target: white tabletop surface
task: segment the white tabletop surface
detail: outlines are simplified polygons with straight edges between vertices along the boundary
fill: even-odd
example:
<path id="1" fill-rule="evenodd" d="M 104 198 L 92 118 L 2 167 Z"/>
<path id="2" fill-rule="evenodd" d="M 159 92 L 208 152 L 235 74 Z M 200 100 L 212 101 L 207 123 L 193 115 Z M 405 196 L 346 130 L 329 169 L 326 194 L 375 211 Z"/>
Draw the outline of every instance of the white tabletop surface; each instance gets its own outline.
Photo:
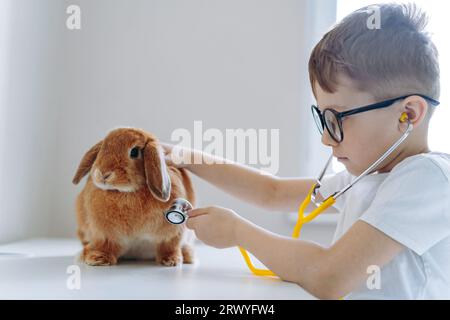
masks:
<path id="1" fill-rule="evenodd" d="M 42 238 L 0 245 L 0 299 L 175 299 L 241 299 L 245 300 L 270 299 L 313 299 L 315 298 L 296 284 L 281 281 L 276 278 L 255 276 L 251 274 L 237 248 L 232 248 L 219 250 L 202 244 L 196 244 L 197 263 L 193 265 L 184 265 L 177 267 L 165 267 L 156 265 L 154 261 L 119 261 L 119 265 L 108 267 L 94 267 L 85 265 L 76 261 L 75 257 L 82 248 L 77 239 Z M 79 272 L 80 288 L 73 288 L 67 284 Z"/>

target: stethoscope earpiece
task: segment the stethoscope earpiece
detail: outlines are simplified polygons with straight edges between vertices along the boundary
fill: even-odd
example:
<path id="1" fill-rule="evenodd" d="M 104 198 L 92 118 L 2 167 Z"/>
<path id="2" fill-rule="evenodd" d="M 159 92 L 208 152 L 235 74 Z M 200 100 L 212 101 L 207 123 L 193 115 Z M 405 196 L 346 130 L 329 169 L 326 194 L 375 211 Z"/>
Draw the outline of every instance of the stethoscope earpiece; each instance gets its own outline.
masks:
<path id="1" fill-rule="evenodd" d="M 407 122 L 405 121 L 409 120 L 409 117 L 407 113 L 406 112 L 402 113 L 402 114 L 399 120 L 401 123 Z"/>

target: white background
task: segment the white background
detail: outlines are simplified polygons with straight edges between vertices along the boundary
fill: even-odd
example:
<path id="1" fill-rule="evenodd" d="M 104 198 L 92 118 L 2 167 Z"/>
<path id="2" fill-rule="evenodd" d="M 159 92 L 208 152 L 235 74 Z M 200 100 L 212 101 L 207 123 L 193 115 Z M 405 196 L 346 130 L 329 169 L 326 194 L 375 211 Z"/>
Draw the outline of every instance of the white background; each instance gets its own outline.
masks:
<path id="1" fill-rule="evenodd" d="M 165 0 L 137 1 L 88 0 L 78 1 L 40 0 L 0 0 L 3 15 L 9 17 L 8 28 L 1 30 L 1 102 L 0 214 L 0 242 L 39 236 L 75 236 L 74 201 L 84 182 L 75 188 L 70 182 L 83 154 L 112 128 L 122 125 L 141 127 L 168 141 L 173 130 L 180 128 L 193 129 L 194 120 L 202 120 L 204 128 L 280 129 L 280 176 L 316 175 L 326 158 L 310 115 L 311 94 L 307 72 L 307 63 L 312 46 L 335 19 L 335 1 L 261 0 Z M 203 182 L 195 179 L 200 205 L 216 204 L 232 208 L 244 216 L 274 231 L 289 234 L 292 227 L 285 214 L 269 213 L 231 198 Z M 74 3 L 81 7 L 82 30 L 72 32 L 66 28 L 66 7 Z"/>

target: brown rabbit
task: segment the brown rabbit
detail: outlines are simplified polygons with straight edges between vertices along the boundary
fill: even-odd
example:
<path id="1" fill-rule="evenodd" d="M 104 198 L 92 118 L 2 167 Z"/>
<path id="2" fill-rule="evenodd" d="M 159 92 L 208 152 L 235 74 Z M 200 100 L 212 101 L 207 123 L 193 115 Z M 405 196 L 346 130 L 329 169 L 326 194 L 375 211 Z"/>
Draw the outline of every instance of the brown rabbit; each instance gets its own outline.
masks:
<path id="1" fill-rule="evenodd" d="M 192 230 L 188 230 L 184 225 L 172 225 L 166 221 L 164 213 L 171 205 L 172 201 L 178 197 L 185 198 L 195 207 L 195 196 L 191 181 L 186 171 L 166 165 L 162 149 L 156 137 L 140 129 L 130 128 L 118 128 L 110 132 L 105 139 L 94 145 L 84 156 L 73 179 L 73 183 L 77 184 L 86 174 L 90 173 L 86 185 L 76 199 L 76 207 L 78 226 L 78 235 L 84 247 L 80 257 L 86 264 L 98 266 L 103 265 L 115 265 L 119 257 L 130 258 L 156 258 L 157 263 L 172 267 L 181 263 L 193 263 L 193 254 L 192 241 L 194 237 Z"/>

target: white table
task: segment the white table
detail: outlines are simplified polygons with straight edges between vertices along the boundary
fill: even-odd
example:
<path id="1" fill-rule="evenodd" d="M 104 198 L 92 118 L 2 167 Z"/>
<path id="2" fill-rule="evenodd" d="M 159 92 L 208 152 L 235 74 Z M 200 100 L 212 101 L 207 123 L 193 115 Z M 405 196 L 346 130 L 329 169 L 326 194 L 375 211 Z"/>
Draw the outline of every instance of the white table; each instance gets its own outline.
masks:
<path id="1" fill-rule="evenodd" d="M 176 299 L 241 299 L 245 300 L 262 299 L 314 299 L 314 297 L 295 284 L 268 277 L 258 277 L 251 274 L 237 248 L 218 250 L 202 244 L 196 244 L 197 263 L 193 265 L 183 265 L 179 267 L 165 267 L 156 265 L 154 261 L 119 261 L 119 265 L 108 267 L 92 267 L 77 262 L 75 257 L 81 249 L 79 241 L 75 239 L 41 238 L 0 245 L 0 299 Z M 80 289 L 69 289 L 67 283 L 80 271 Z M 72 269 L 67 269 L 72 265 Z"/>

